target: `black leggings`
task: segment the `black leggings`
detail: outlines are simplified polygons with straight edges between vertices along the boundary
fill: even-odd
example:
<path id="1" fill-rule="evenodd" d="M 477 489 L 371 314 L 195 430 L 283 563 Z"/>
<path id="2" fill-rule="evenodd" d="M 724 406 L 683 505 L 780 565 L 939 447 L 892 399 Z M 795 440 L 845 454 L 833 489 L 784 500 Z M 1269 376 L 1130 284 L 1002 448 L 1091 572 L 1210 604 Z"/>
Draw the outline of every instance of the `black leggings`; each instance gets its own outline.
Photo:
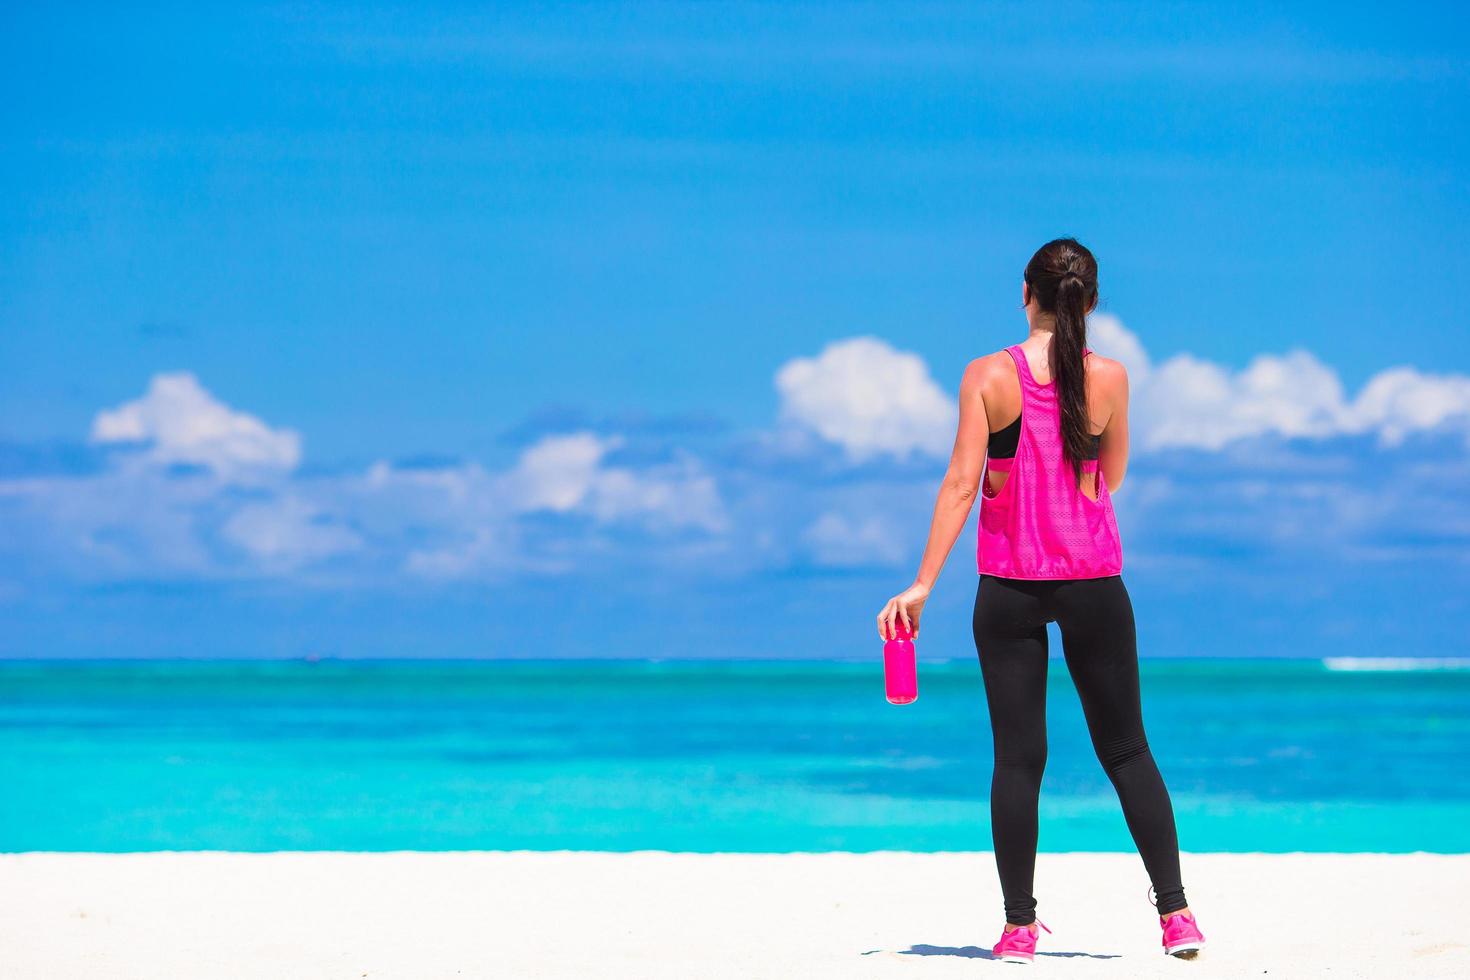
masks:
<path id="1" fill-rule="evenodd" d="M 1116 790 L 1130 831 L 1154 888 L 1160 915 L 1185 908 L 1176 831 L 1170 797 L 1146 741 L 1142 720 L 1134 616 L 1128 594 L 1120 576 L 1094 579 L 1026 581 L 982 575 L 974 607 L 973 630 L 984 681 L 993 734 L 995 758 L 990 800 L 993 842 L 1008 922 L 1023 926 L 1035 921 L 1036 901 L 1032 894 L 1038 834 L 1038 796 L 1047 754 L 1045 704 L 1048 657 L 1047 622 L 1059 624 L 1067 666 L 1079 694 L 1095 751 Z"/>

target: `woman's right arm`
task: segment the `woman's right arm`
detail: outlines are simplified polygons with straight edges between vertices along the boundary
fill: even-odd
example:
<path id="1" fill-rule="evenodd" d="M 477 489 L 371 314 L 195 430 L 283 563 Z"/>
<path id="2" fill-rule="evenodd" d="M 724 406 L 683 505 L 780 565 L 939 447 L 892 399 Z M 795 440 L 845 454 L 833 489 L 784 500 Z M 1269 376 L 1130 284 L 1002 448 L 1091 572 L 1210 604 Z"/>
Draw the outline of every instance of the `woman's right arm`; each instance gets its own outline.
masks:
<path id="1" fill-rule="evenodd" d="M 980 490 L 988 444 L 989 428 L 983 396 L 984 385 L 991 367 L 986 357 L 970 363 L 961 384 L 958 428 L 949 466 L 938 493 L 926 546 L 915 581 L 910 587 L 887 602 L 878 616 L 878 631 L 885 640 L 892 637 L 896 622 L 903 622 L 916 638 L 923 607 L 958 536 L 968 519 L 976 495 Z"/>

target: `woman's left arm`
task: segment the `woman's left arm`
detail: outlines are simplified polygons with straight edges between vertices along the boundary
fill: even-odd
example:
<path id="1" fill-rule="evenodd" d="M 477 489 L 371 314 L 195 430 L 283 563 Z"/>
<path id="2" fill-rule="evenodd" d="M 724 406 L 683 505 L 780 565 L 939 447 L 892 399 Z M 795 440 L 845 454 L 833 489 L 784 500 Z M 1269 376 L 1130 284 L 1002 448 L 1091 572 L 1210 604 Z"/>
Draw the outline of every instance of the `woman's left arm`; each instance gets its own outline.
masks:
<path id="1" fill-rule="evenodd" d="M 959 424 L 950 462 L 937 496 L 926 546 L 914 584 L 887 602 L 877 617 L 878 632 L 886 640 L 893 636 L 896 623 L 902 621 L 916 638 L 923 607 L 958 536 L 968 519 L 976 495 L 980 489 L 988 443 L 989 429 L 983 397 L 984 380 L 989 368 L 985 357 L 970 364 L 960 385 Z"/>

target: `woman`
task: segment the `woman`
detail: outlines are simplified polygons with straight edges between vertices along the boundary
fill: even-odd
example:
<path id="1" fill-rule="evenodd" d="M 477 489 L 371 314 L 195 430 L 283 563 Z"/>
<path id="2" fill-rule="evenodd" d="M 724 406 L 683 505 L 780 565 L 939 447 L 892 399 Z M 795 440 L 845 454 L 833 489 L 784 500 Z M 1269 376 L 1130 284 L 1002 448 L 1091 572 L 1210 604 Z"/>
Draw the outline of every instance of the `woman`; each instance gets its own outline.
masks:
<path id="1" fill-rule="evenodd" d="M 1089 250 L 1071 238 L 1051 241 L 1034 254 L 1024 272 L 1022 298 L 1030 329 L 1026 341 L 970 363 L 962 379 L 958 431 L 949 468 L 938 495 L 926 548 L 914 584 L 887 602 L 878 618 L 878 631 L 887 640 L 900 620 L 917 636 L 923 607 L 979 491 L 982 495 L 978 550 L 979 583 L 972 622 L 993 732 L 995 758 L 990 798 L 994 850 L 1005 903 L 1006 927 L 993 952 L 1003 961 L 1033 961 L 1037 926 L 1032 892 L 1037 843 L 1038 797 L 1046 755 L 1047 622 L 1058 623 L 1068 669 L 1079 693 L 1095 750 L 1119 795 L 1126 821 L 1153 884 L 1166 953 L 1191 959 L 1205 944 L 1184 898 L 1172 804 L 1148 746 L 1142 722 L 1134 617 L 1121 574 L 1121 546 L 1109 495 L 1121 487 L 1128 461 L 1128 384 L 1124 366 L 1086 349 L 1086 316 L 1097 303 L 1097 263 Z"/>

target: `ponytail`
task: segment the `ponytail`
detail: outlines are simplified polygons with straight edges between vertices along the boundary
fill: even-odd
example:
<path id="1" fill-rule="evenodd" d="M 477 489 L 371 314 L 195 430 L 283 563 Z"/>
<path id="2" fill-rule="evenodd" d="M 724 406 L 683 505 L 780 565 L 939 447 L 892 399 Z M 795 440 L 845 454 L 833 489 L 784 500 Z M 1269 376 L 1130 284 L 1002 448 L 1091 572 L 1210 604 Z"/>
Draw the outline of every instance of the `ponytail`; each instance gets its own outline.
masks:
<path id="1" fill-rule="evenodd" d="M 1069 275 L 1058 285 L 1055 315 L 1056 324 L 1050 351 L 1050 371 L 1056 387 L 1064 455 L 1072 467 L 1076 481 L 1081 482 L 1081 465 L 1090 448 L 1090 417 L 1085 385 L 1086 311 L 1085 289 L 1080 279 Z"/>
<path id="2" fill-rule="evenodd" d="M 1064 238 L 1049 242 L 1036 253 L 1026 267 L 1025 278 L 1043 311 L 1054 315 L 1055 327 L 1049 355 L 1050 373 L 1055 383 L 1064 455 L 1073 470 L 1076 481 L 1081 483 L 1083 462 L 1091 447 L 1090 419 L 1086 391 L 1086 313 L 1097 297 L 1097 264 L 1091 252 L 1074 239 Z"/>

